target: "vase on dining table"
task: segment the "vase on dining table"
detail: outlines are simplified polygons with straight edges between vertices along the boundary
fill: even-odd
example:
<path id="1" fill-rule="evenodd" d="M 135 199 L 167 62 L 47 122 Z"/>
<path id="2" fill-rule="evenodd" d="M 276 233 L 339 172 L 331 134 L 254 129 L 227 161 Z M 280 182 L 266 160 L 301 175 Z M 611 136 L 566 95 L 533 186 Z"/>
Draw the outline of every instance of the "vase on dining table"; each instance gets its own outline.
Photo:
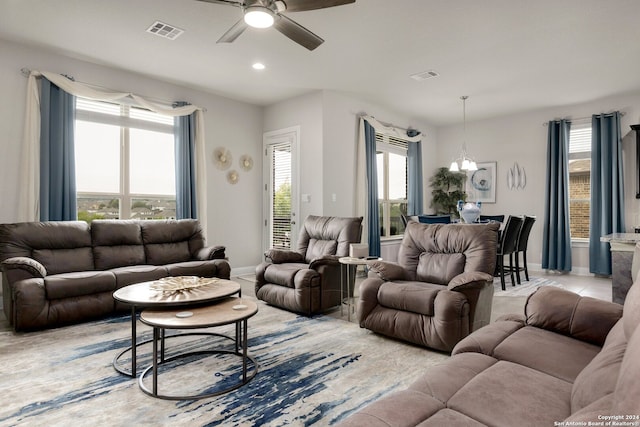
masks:
<path id="1" fill-rule="evenodd" d="M 481 202 L 472 203 L 470 202 L 464 202 L 463 200 L 459 200 L 457 206 L 461 218 L 464 222 L 469 224 L 477 222 L 480 216 Z"/>

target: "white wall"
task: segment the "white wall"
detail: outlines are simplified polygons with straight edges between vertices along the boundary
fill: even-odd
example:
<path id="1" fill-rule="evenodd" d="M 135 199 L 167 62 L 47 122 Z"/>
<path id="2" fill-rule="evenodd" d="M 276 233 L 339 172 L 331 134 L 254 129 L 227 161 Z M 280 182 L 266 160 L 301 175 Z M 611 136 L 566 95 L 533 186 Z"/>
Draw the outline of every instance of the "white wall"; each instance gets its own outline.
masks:
<path id="1" fill-rule="evenodd" d="M 626 222 L 628 231 L 633 231 L 633 226 L 637 224 L 640 207 L 640 201 L 635 199 L 635 174 L 637 173 L 635 163 L 635 137 L 628 126 L 640 122 L 640 93 L 614 96 L 577 105 L 562 106 L 550 109 L 480 121 L 467 121 L 467 143 L 469 154 L 478 161 L 497 161 L 497 188 L 495 204 L 483 204 L 483 214 L 537 215 L 537 220 L 531 233 L 528 255 L 528 260 L 539 268 L 541 261 L 545 195 L 547 128 L 544 124 L 550 120 L 567 117 L 576 119 L 586 117 L 596 114 L 618 110 L 626 112 L 621 124 L 625 165 L 625 182 Z M 437 138 L 439 150 L 438 160 L 439 166 L 446 166 L 458 155 L 463 134 L 462 125 L 438 128 Z M 511 190 L 507 189 L 506 174 L 515 161 L 526 170 L 527 183 L 525 190 Z M 588 274 L 588 247 L 574 247 L 572 253 L 574 272 L 582 274 Z M 472 103 L 468 103 L 467 118 L 473 118 Z"/>
<path id="2" fill-rule="evenodd" d="M 262 117 L 262 108 L 153 79 L 129 72 L 92 64 L 44 51 L 0 40 L 0 91 L 2 98 L 0 106 L 0 198 L 2 205 L 0 212 L 0 222 L 19 222 L 17 204 L 18 196 L 15 184 L 19 175 L 20 149 L 23 127 L 27 79 L 20 74 L 20 69 L 24 67 L 35 70 L 44 70 L 71 75 L 78 81 L 167 101 L 183 100 L 205 108 L 205 117 L 208 189 L 208 218 L 204 219 L 208 232 L 207 241 L 212 244 L 221 244 L 226 246 L 231 265 L 236 270 L 256 265 L 261 259 L 261 177 Z M 240 170 L 237 161 L 242 154 L 250 154 L 254 159 L 254 168 L 249 172 L 240 171 L 240 178 L 236 186 L 226 183 L 225 174 L 214 167 L 212 161 L 212 152 L 216 146 L 224 146 L 231 149 L 234 159 L 234 168 Z"/>
<path id="3" fill-rule="evenodd" d="M 356 152 L 359 126 L 358 117 L 362 114 L 367 114 L 375 117 L 382 122 L 403 128 L 414 128 L 423 131 L 423 164 L 425 178 L 434 172 L 436 165 L 436 150 L 435 129 L 423 122 L 402 115 L 380 106 L 332 91 L 315 91 L 315 92 L 278 103 L 265 108 L 264 128 L 265 132 L 293 126 L 301 126 L 301 154 L 300 158 L 301 184 L 300 193 L 311 195 L 311 203 L 301 203 L 301 219 L 309 214 L 339 216 L 356 216 Z M 385 259 L 395 259 L 397 246 L 385 248 Z M 425 182 L 425 201 L 428 193 L 427 183 Z M 424 209 L 428 209 L 427 202 Z"/>
<path id="4" fill-rule="evenodd" d="M 322 142 L 323 138 L 322 92 L 317 91 L 290 99 L 264 108 L 264 132 L 275 131 L 295 126 L 300 126 L 299 169 L 299 194 L 307 194 L 311 197 L 309 202 L 300 202 L 300 211 L 297 216 L 302 219 L 310 215 L 323 215 L 323 209 L 322 195 L 323 191 L 323 181 L 322 177 L 323 169 Z"/>

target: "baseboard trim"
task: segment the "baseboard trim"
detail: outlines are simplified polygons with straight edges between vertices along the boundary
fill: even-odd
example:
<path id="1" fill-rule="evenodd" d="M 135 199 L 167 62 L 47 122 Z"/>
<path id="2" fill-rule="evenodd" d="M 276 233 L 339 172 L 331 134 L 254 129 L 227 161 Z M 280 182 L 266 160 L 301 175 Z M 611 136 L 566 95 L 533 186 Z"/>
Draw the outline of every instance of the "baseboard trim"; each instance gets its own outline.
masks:
<path id="1" fill-rule="evenodd" d="M 256 266 L 248 266 L 244 267 L 240 267 L 232 268 L 231 271 L 231 276 L 239 276 L 246 275 L 255 274 L 256 268 Z"/>

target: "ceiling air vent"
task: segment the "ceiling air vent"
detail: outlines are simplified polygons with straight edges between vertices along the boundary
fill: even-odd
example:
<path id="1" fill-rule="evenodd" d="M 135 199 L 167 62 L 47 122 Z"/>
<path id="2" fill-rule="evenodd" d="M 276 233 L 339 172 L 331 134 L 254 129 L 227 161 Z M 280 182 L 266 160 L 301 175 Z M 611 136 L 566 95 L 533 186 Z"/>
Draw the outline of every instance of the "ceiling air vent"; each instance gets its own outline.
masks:
<path id="1" fill-rule="evenodd" d="M 410 75 L 411 78 L 417 81 L 423 81 L 430 78 L 437 77 L 440 75 L 435 71 L 433 70 L 429 70 Z"/>
<path id="2" fill-rule="evenodd" d="M 167 39 L 174 40 L 182 34 L 185 31 L 174 26 L 158 21 L 157 21 L 149 27 L 146 31 L 150 33 Z"/>

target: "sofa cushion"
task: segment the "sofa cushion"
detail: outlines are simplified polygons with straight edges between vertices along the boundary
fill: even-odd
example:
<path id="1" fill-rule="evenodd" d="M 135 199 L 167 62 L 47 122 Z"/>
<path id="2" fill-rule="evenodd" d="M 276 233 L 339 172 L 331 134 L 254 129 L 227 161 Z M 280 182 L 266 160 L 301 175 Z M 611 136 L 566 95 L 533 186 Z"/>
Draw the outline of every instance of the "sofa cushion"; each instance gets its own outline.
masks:
<path id="1" fill-rule="evenodd" d="M 0 224 L 0 244 L 1 260 L 14 257 L 28 257 L 33 258 L 44 266 L 48 274 L 55 274 L 75 271 L 94 270 L 93 258 L 90 252 L 91 244 L 91 236 L 88 224 L 83 221 L 51 221 L 49 222 L 28 222 L 9 224 Z"/>
<path id="2" fill-rule="evenodd" d="M 264 273 L 264 278 L 266 282 L 288 287 L 293 289 L 295 286 L 295 277 L 298 271 L 308 268 L 308 265 L 303 263 L 288 263 L 284 264 L 270 264 L 266 269 Z"/>
<path id="3" fill-rule="evenodd" d="M 553 426 L 555 422 L 565 419 L 570 413 L 570 405 L 569 396 L 571 389 L 571 383 L 562 380 L 530 368 L 506 361 L 499 361 L 474 377 L 455 394 L 447 403 L 448 408 L 462 413 L 486 425 L 527 427 Z"/>
<path id="4" fill-rule="evenodd" d="M 136 266 L 119 267 L 110 270 L 114 275 L 116 279 L 116 288 L 118 289 L 129 285 L 143 282 L 156 280 L 165 277 L 170 276 L 165 266 L 141 265 Z"/>
<path id="5" fill-rule="evenodd" d="M 175 242 L 151 244 L 145 244 L 145 252 L 147 264 L 156 265 L 161 265 L 180 262 L 189 261 L 190 259 L 189 245 L 187 241 L 183 241 L 179 242 Z"/>
<path id="6" fill-rule="evenodd" d="M 94 220 L 91 224 L 91 228 L 92 242 L 94 246 L 111 246 L 134 245 L 143 245 L 141 227 L 139 221 L 131 220 Z"/>
<path id="7" fill-rule="evenodd" d="M 337 241 L 333 240 L 321 240 L 313 238 L 310 238 L 308 244 L 307 250 L 305 254 L 305 261 L 310 262 L 325 255 L 335 255 L 337 247 Z"/>
<path id="8" fill-rule="evenodd" d="M 466 337 L 458 343 L 452 351 L 452 355 L 468 352 L 483 353 L 481 354 L 492 355 L 496 347 L 516 331 L 524 326 L 524 321 L 506 319 L 496 321 L 477 330 L 472 334 Z"/>
<path id="9" fill-rule="evenodd" d="M 406 426 L 417 426 L 422 421 L 429 418 L 440 410 L 445 408 L 444 404 L 436 399 L 414 390 L 404 390 L 388 395 L 377 401 L 375 405 L 370 405 L 350 417 L 340 424 L 343 427 L 360 427 L 364 426 L 371 427 Z"/>
<path id="10" fill-rule="evenodd" d="M 526 326 L 516 331 L 497 346 L 491 355 L 499 359 L 514 362 L 559 378 L 572 383 L 580 372 L 599 352 L 601 347 L 563 335 L 531 326 Z"/>
<path id="11" fill-rule="evenodd" d="M 190 261 L 172 264 L 168 264 L 164 266 L 170 276 L 188 276 L 211 277 L 217 277 L 226 278 L 220 274 L 219 267 L 220 260 L 207 260 L 205 261 Z"/>
<path id="12" fill-rule="evenodd" d="M 622 319 L 611 330 L 602 349 L 586 367 L 579 373 L 574 382 L 571 395 L 571 403 L 572 413 L 577 411 L 587 406 L 606 395 L 612 393 L 615 388 L 623 358 L 627 345 L 627 341 L 624 332 Z"/>
<path id="13" fill-rule="evenodd" d="M 110 272 L 98 271 L 81 271 L 47 276 L 44 280 L 46 295 L 49 300 L 70 298 L 101 293 L 102 292 L 113 292 L 116 288 L 116 282 L 114 274 Z"/>
<path id="14" fill-rule="evenodd" d="M 94 270 L 94 265 L 92 247 L 89 245 L 85 247 L 50 249 L 34 249 L 32 256 L 35 260 L 39 262 L 45 267 L 48 274 L 53 275 L 63 273 L 81 271 L 89 271 Z"/>
<path id="15" fill-rule="evenodd" d="M 138 221 L 128 220 L 94 220 L 91 225 L 95 269 L 104 270 L 125 266 L 146 264 L 145 253 L 142 241 L 141 228 Z"/>
<path id="16" fill-rule="evenodd" d="M 640 328 L 636 328 L 628 343 L 626 351 L 621 365 L 620 372 L 614 393 L 614 401 L 611 413 L 616 414 L 631 415 L 640 416 L 640 381 L 637 380 L 640 378 Z M 632 297 L 637 299 L 637 292 Z M 640 421 L 636 418 L 634 422 Z M 634 287 L 639 288 L 636 284 Z"/>
<path id="17" fill-rule="evenodd" d="M 525 310 L 527 324 L 577 338 L 581 340 L 602 346 L 610 330 L 622 315 L 622 306 L 590 297 L 584 297 L 566 290 L 553 287 L 541 287 L 528 298 Z"/>
<path id="18" fill-rule="evenodd" d="M 463 253 L 440 253 L 422 252 L 419 257 L 419 261 L 416 272 L 416 280 L 424 282 L 428 282 L 442 285 L 446 285 L 455 277 L 463 272 L 465 266 L 466 258 Z"/>
<path id="19" fill-rule="evenodd" d="M 126 266 L 141 265 L 146 264 L 144 247 L 141 245 L 124 245 L 122 246 L 104 246 L 94 247 L 93 249 L 95 268 L 99 270 L 106 270 L 114 268 Z"/>
<path id="20" fill-rule="evenodd" d="M 186 261 L 195 258 L 200 249 L 204 246 L 204 239 L 199 221 L 191 218 L 181 220 L 164 220 L 160 221 L 150 220 L 138 221 L 141 228 L 143 242 L 146 251 L 148 264 L 155 264 Z M 174 258 L 164 258 L 162 253 L 165 249 L 170 250 L 176 250 L 179 248 L 169 245 L 165 247 L 152 245 L 173 244 L 171 243 L 186 243 L 186 246 L 183 244 L 179 246 L 180 254 L 176 254 Z M 157 261 L 155 260 L 167 259 L 167 261 Z"/>
<path id="21" fill-rule="evenodd" d="M 434 316 L 434 302 L 438 293 L 447 288 L 441 285 L 437 285 L 423 282 L 402 282 L 386 282 L 381 285 L 378 291 L 378 302 L 380 305 L 402 311 L 406 311 L 430 316 Z"/>
<path id="22" fill-rule="evenodd" d="M 442 402 L 447 402 L 473 378 L 498 362 L 495 358 L 486 355 L 475 353 L 464 353 L 448 360 L 444 363 L 430 367 L 427 374 L 421 376 L 414 383 L 409 386 L 410 389 L 429 395 Z"/>
<path id="23" fill-rule="evenodd" d="M 631 287 L 626 297 L 623 310 L 624 316 L 624 330 L 628 341 L 631 337 L 638 328 L 640 321 L 640 286 L 635 285 Z"/>

